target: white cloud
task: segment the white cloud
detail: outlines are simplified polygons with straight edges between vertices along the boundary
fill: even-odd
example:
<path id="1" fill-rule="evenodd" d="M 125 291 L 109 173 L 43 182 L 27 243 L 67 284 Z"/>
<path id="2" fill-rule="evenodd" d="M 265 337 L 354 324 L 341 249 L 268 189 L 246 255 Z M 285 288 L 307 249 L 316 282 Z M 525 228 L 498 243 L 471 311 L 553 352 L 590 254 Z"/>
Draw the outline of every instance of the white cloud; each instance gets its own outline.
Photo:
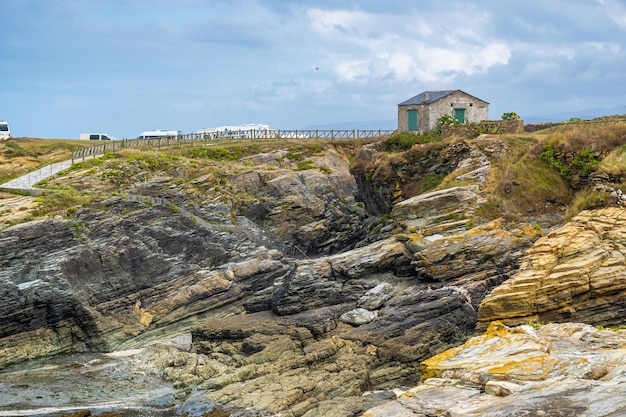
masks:
<path id="1" fill-rule="evenodd" d="M 369 13 L 361 11 L 337 10 L 324 10 L 316 8 L 306 11 L 307 20 L 313 34 L 328 42 L 330 52 L 326 53 L 326 65 L 332 68 L 341 82 L 365 83 L 391 79 L 404 83 L 415 81 L 430 83 L 452 82 L 457 74 L 472 74 L 485 71 L 495 65 L 506 64 L 511 56 L 508 46 L 478 29 L 488 23 L 489 15 L 481 11 L 475 12 L 469 9 L 462 13 L 448 10 L 441 21 L 447 24 L 437 29 L 420 14 L 394 15 Z M 479 24 L 470 26 L 460 23 L 468 21 Z"/>
<path id="2" fill-rule="evenodd" d="M 617 43 L 613 42 L 584 42 L 583 45 L 588 46 L 602 52 L 608 52 L 613 55 L 618 55 L 623 49 L 621 45 Z"/>
<path id="3" fill-rule="evenodd" d="M 598 2 L 609 17 L 622 29 L 626 30 L 626 8 L 623 4 L 618 1 L 614 0 L 598 0 Z"/>

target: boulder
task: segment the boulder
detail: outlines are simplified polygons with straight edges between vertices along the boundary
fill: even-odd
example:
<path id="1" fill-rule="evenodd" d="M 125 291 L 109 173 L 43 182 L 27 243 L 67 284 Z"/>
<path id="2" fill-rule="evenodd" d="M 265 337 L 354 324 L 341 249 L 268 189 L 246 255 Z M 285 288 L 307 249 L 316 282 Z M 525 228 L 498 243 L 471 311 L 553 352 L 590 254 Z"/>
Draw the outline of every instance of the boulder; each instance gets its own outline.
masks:
<path id="1" fill-rule="evenodd" d="M 357 326 L 369 323 L 376 319 L 378 315 L 376 312 L 373 312 L 363 308 L 357 308 L 345 313 L 341 315 L 339 319 L 343 322 L 349 324 Z"/>

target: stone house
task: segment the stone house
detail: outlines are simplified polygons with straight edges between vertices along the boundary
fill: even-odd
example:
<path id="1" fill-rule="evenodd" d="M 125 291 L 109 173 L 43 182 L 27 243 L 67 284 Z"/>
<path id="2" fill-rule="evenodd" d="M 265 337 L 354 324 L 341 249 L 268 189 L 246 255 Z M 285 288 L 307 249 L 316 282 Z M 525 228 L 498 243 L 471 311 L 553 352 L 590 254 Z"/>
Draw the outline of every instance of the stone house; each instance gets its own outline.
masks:
<path id="1" fill-rule="evenodd" d="M 398 132 L 425 133 L 435 129 L 439 118 L 445 114 L 451 115 L 462 124 L 479 122 L 488 119 L 488 109 L 489 103 L 457 89 L 451 90 L 425 91 L 403 102 L 398 105 Z"/>

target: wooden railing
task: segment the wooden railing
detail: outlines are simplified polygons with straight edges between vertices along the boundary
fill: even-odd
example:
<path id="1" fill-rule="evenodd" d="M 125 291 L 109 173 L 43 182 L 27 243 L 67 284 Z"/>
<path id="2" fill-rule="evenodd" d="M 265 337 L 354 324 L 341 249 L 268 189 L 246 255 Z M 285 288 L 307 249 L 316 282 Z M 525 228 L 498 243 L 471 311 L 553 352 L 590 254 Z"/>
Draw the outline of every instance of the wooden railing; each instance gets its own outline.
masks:
<path id="1" fill-rule="evenodd" d="M 365 139 L 389 137 L 396 130 L 361 130 L 357 129 L 345 130 L 294 130 L 264 129 L 262 130 L 249 130 L 184 134 L 176 136 L 166 136 L 142 139 L 128 139 L 100 142 L 93 146 L 89 146 L 76 149 L 72 152 L 72 162 L 81 160 L 110 152 L 115 152 L 124 149 L 136 149 L 178 147 L 189 145 L 205 144 L 216 141 L 248 139 L 252 140 L 273 139 Z"/>

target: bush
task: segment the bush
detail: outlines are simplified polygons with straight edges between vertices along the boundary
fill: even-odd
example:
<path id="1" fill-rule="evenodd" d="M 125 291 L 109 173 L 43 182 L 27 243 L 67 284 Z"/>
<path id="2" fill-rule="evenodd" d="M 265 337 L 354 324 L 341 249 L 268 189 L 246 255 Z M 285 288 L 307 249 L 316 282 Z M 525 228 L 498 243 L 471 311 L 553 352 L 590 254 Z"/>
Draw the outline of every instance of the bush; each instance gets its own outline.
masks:
<path id="1" fill-rule="evenodd" d="M 312 160 L 310 159 L 305 159 L 307 160 L 297 162 L 297 170 L 299 171 L 308 170 L 316 168 Z"/>
<path id="2" fill-rule="evenodd" d="M 584 148 L 577 154 L 571 164 L 581 169 L 583 176 L 587 176 L 597 168 L 599 164 L 598 156 L 591 149 Z"/>
<path id="3" fill-rule="evenodd" d="M 243 152 L 241 146 L 234 146 L 230 147 L 224 147 L 220 148 L 206 147 L 190 149 L 189 154 L 193 157 L 205 159 L 218 160 L 235 160 L 239 159 L 243 156 Z"/>
<path id="4" fill-rule="evenodd" d="M 454 116 L 447 114 L 443 114 L 445 115 L 440 116 L 437 122 L 437 125 L 436 130 L 439 135 L 441 135 L 443 126 L 448 126 L 459 125 L 460 123 Z"/>
<path id="5" fill-rule="evenodd" d="M 556 157 L 555 150 L 555 143 L 550 143 L 544 147 L 540 155 L 540 159 L 550 167 L 550 168 L 555 169 L 564 180 L 570 180 L 570 167 L 564 164 Z"/>
<path id="6" fill-rule="evenodd" d="M 502 119 L 503 120 L 516 120 L 520 119 L 520 117 L 515 111 L 511 111 L 513 112 L 503 113 L 501 117 Z"/>
<path id="7" fill-rule="evenodd" d="M 608 198 L 606 193 L 589 189 L 585 189 L 577 194 L 574 199 L 574 200 L 568 209 L 566 215 L 566 219 L 569 221 L 581 211 L 585 210 L 602 208 L 610 204 L 610 198 Z"/>
<path id="8" fill-rule="evenodd" d="M 36 198 L 39 203 L 38 207 L 34 210 L 32 214 L 34 217 L 43 216 L 52 213 L 56 213 L 60 211 L 66 210 L 67 214 L 75 212 L 77 207 L 81 206 L 85 206 L 90 203 L 93 197 L 79 195 L 73 192 L 53 192 L 55 193 L 46 194 Z"/>

